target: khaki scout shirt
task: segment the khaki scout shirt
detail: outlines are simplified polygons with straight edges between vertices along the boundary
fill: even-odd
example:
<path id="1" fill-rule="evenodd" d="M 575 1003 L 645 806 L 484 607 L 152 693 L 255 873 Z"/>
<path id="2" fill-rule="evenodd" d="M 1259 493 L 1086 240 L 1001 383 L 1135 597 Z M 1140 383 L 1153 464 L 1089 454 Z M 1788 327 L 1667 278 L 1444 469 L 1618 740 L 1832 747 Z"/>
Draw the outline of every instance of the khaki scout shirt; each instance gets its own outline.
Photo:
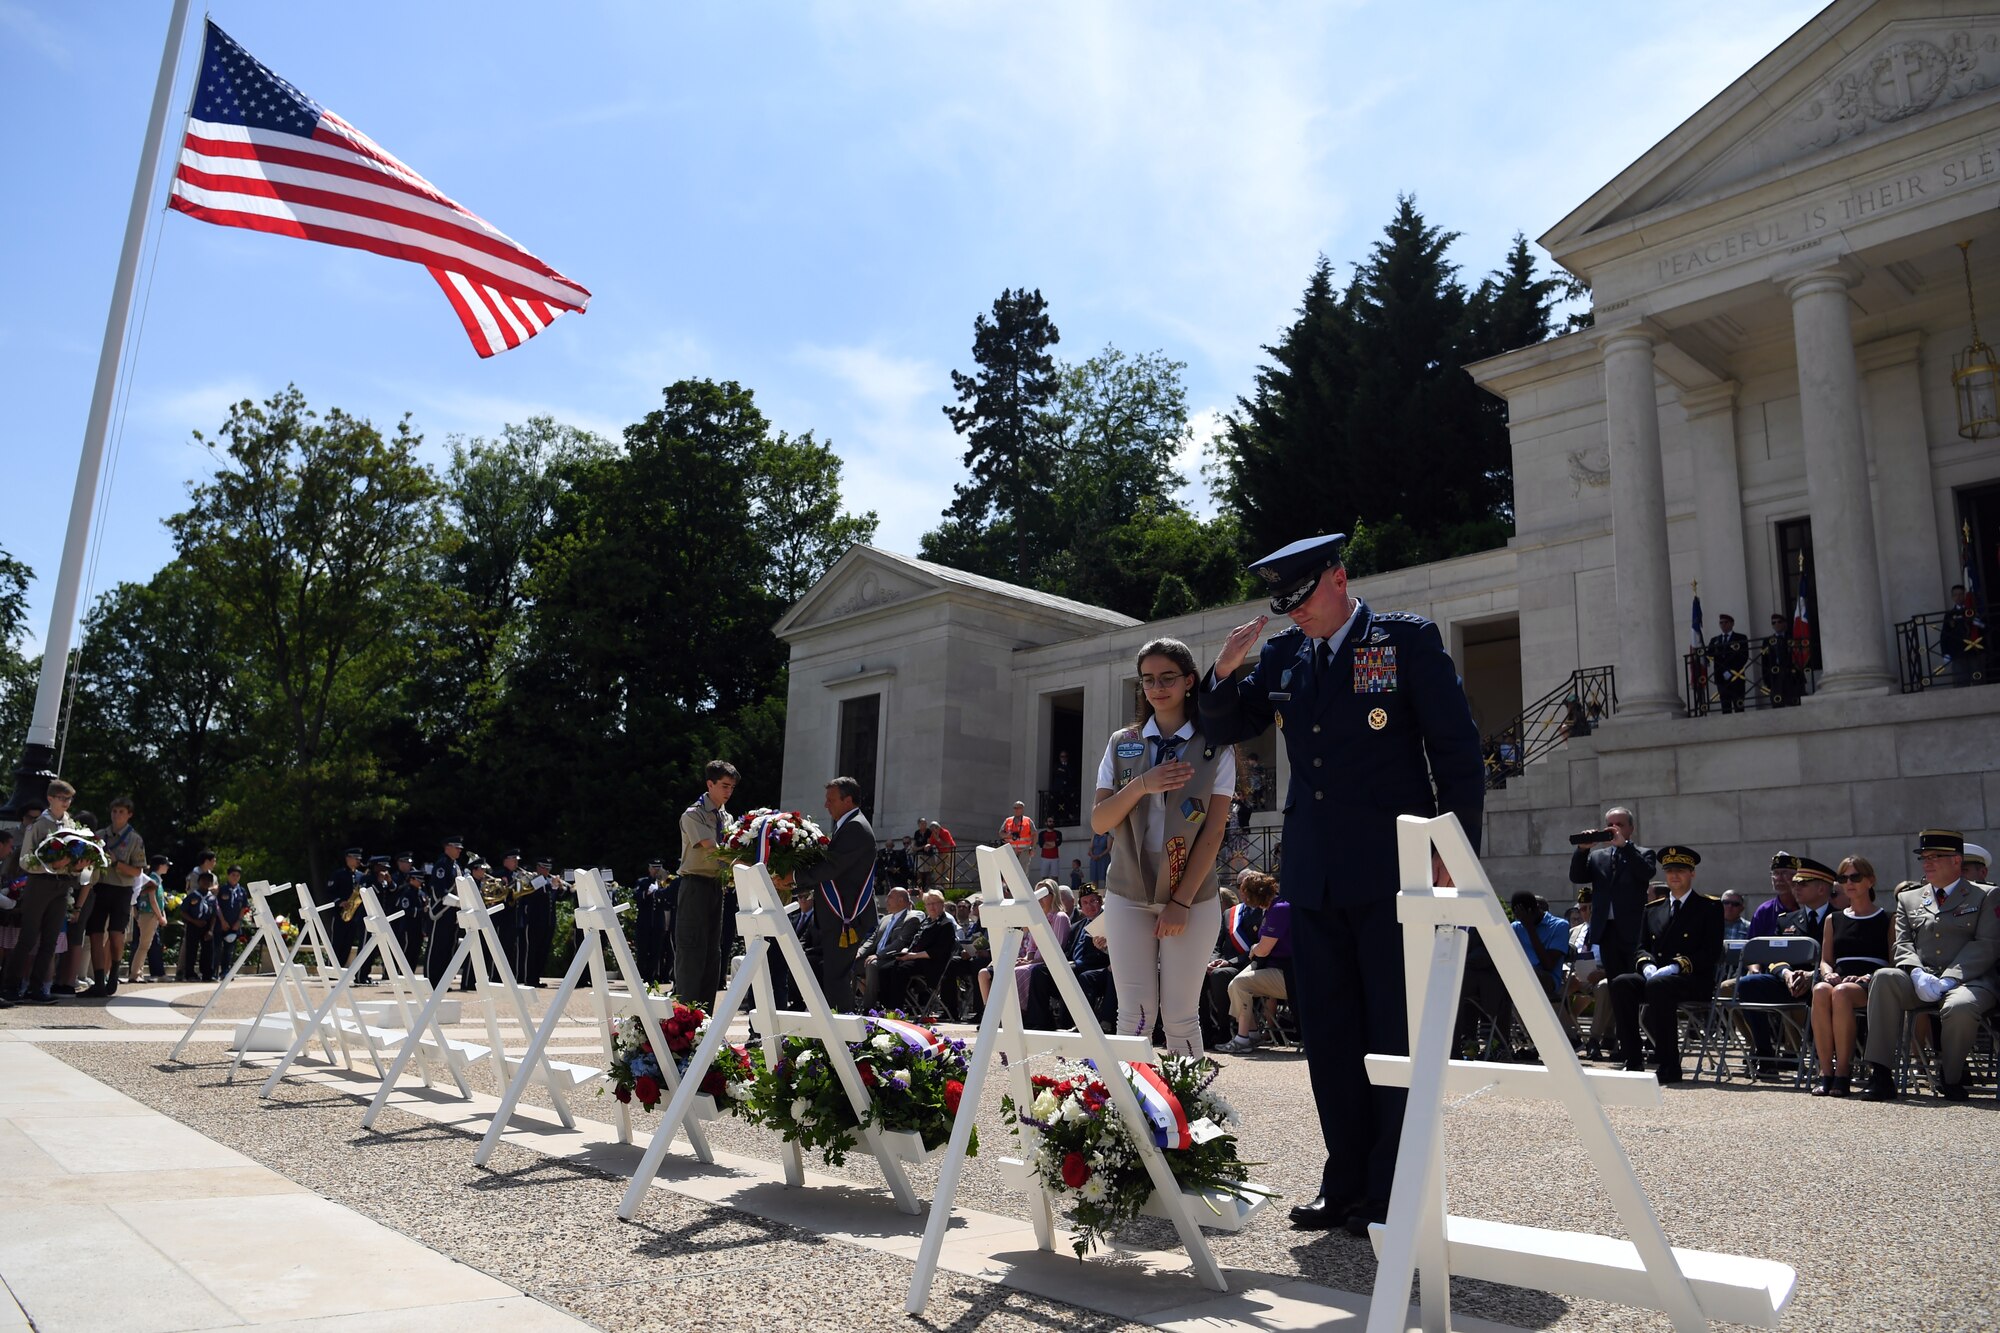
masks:
<path id="1" fill-rule="evenodd" d="M 109 825 L 97 831 L 96 836 L 103 845 L 109 865 L 99 877 L 100 882 L 129 889 L 137 883 L 138 875 L 121 872 L 116 867 L 119 863 L 144 866 L 146 858 L 143 840 L 134 823 L 127 822 L 122 836 Z"/>
<path id="2" fill-rule="evenodd" d="M 719 844 L 724 834 L 722 809 L 711 807 L 706 794 L 684 811 L 680 821 L 682 852 L 678 870 L 679 875 L 718 879 L 722 877 L 723 861 L 713 847 L 696 847 L 697 843 L 703 841 Z"/>

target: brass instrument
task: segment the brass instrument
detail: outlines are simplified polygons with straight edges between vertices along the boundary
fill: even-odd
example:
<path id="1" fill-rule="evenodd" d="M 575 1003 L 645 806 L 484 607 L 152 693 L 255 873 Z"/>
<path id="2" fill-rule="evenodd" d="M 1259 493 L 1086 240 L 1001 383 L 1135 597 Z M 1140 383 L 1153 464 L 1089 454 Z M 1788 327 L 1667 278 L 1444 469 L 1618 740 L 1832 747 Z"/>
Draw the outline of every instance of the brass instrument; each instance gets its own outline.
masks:
<path id="1" fill-rule="evenodd" d="M 490 908 L 506 902 L 509 896 L 507 882 L 490 874 L 478 883 L 484 903 Z"/>
<path id="2" fill-rule="evenodd" d="M 340 909 L 340 918 L 343 923 L 350 923 L 362 905 L 361 881 L 356 879 L 349 895 L 343 902 Z"/>
<path id="3" fill-rule="evenodd" d="M 532 876 L 525 870 L 517 870 L 512 873 L 509 899 L 510 903 L 517 903 L 539 891 L 539 887 Z"/>

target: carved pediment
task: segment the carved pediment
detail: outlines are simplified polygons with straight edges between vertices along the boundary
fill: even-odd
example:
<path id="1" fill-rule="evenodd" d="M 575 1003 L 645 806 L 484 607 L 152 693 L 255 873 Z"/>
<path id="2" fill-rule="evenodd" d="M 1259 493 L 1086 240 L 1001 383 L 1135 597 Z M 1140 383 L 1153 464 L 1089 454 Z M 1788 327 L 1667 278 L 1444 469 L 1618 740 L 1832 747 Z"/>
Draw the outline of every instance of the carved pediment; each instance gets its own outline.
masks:
<path id="1" fill-rule="evenodd" d="M 813 618 L 813 624 L 842 618 L 902 600 L 921 590 L 909 582 L 893 577 L 878 569 L 863 567 L 853 572 L 851 576 L 829 590 L 827 603 Z"/>
<path id="2" fill-rule="evenodd" d="M 899 603 L 936 590 L 938 582 L 925 579 L 917 564 L 862 545 L 851 549 L 780 622 L 780 632 L 819 626 Z"/>
<path id="3" fill-rule="evenodd" d="M 1936 25 L 1893 24 L 1758 130 L 1668 193 L 1660 202 L 1719 189 L 1846 142 L 1884 133 L 1898 123 L 1986 92 L 2000 83 L 2000 16 Z"/>
<path id="4" fill-rule="evenodd" d="M 1797 164 L 1863 149 L 1952 114 L 1955 106 L 1972 115 L 2000 99 L 2000 14 L 1939 15 L 1932 7 L 1884 1 L 1832 5 L 1827 13 L 1809 23 L 1556 225 L 1541 241 L 1558 257 L 1595 231 L 1688 201 L 1749 189 Z M 1918 8 L 1930 13 L 1898 18 Z"/>

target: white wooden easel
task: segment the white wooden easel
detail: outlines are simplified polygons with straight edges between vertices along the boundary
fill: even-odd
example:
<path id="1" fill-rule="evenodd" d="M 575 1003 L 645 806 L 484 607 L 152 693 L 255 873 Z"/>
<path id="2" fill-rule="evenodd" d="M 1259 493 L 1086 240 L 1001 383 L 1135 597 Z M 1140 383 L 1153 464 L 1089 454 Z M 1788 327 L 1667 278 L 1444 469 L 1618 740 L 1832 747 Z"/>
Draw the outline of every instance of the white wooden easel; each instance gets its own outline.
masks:
<path id="1" fill-rule="evenodd" d="M 368 930 L 352 961 L 343 967 L 326 997 L 297 1028 L 293 1042 L 260 1089 L 260 1096 L 269 1098 L 314 1035 L 330 1029 L 340 1041 L 349 1071 L 355 1067 L 347 1046 L 351 1038 L 360 1039 L 379 1079 L 386 1079 L 382 1058 L 386 1047 L 402 1045 L 395 1067 L 399 1067 L 411 1048 L 405 1040 L 410 1029 L 386 1029 L 375 1026 L 351 998 L 356 977 L 375 954 L 382 938 L 375 928 Z M 373 897 L 372 887 L 365 884 L 360 889 L 364 911 Z M 350 1002 L 344 1016 L 339 1011 L 343 998 Z M 379 900 L 374 900 L 374 915 L 381 917 Z M 315 913 L 327 910 L 323 905 Z"/>
<path id="2" fill-rule="evenodd" d="M 696 1107 L 699 1088 L 751 986 L 755 985 L 756 1025 L 762 1036 L 767 1062 L 781 1058 L 783 1036 L 800 1035 L 818 1039 L 858 1118 L 865 1115 L 870 1099 L 847 1044 L 867 1039 L 871 1029 L 862 1017 L 834 1013 L 808 961 L 766 865 L 736 865 L 734 873 L 739 905 L 738 927 L 748 946 L 662 1118 L 621 1202 L 617 1215 L 630 1221 L 674 1139 Z M 864 1125 L 854 1131 L 861 1144 L 876 1157 L 899 1211 L 914 1215 L 923 1210 L 903 1168 L 903 1161 L 929 1158 L 916 1135 L 884 1132 Z M 784 959 L 805 1005 L 804 1011 L 779 1011 L 773 1002 L 768 954 L 775 945 Z M 804 1184 L 803 1158 L 797 1144 L 785 1143 L 779 1155 L 787 1186 Z"/>
<path id="3" fill-rule="evenodd" d="M 257 924 L 251 940 L 237 956 L 201 1010 L 170 1052 L 169 1060 L 179 1061 L 185 1048 L 232 981 L 262 944 L 268 948 L 274 969 L 273 981 L 249 1027 L 254 1034 L 263 1024 L 273 999 L 281 999 L 285 1005 L 288 1029 L 295 1033 L 297 1024 L 312 1007 L 307 989 L 308 975 L 296 957 L 307 938 L 303 930 L 292 945 L 285 942 L 268 899 L 291 886 L 273 886 L 262 880 L 248 886 L 253 917 Z M 250 1044 L 246 1042 L 236 1050 L 230 1077 L 235 1074 Z M 330 1064 L 335 1059 L 330 1045 L 321 1033 L 322 1046 Z"/>
<path id="4" fill-rule="evenodd" d="M 524 1033 L 534 1029 L 533 1019 L 492 920 L 495 909 L 489 908 L 470 876 L 459 876 L 455 886 L 460 937 L 439 984 L 429 992 L 413 1029 L 435 1034 L 449 1052 L 454 1044 L 446 1041 L 436 1018 L 450 981 L 470 961 L 489 1044 L 485 1050 L 467 1043 L 454 1043 L 469 1058 L 484 1056 L 492 1060 L 497 1082 L 505 1086 L 516 1062 L 507 1056 L 500 1024 L 500 1006 L 504 1001 Z M 565 1089 L 600 1076 L 603 1071 L 539 1057 L 523 1062 L 542 1078 L 563 1128 L 572 1130 L 576 1125 L 564 1094 Z M 362 1121 L 370 1129 L 386 1104 L 414 1050 L 414 1043 L 404 1043 L 391 1063 Z"/>
<path id="5" fill-rule="evenodd" d="M 449 1039 L 443 1029 L 442 1017 L 434 1011 L 428 1029 L 417 1022 L 431 991 L 427 978 L 417 975 L 400 943 L 393 924 L 403 913 L 386 913 L 373 884 L 362 885 L 367 942 L 382 965 L 382 978 L 401 1029 L 386 1034 L 390 1044 L 401 1042 L 415 1050 L 420 1077 L 427 1089 L 435 1086 L 432 1073 L 440 1067 L 449 1074 L 462 1098 L 470 1099 L 471 1090 L 463 1075 L 472 1050 L 483 1052 L 483 1048 L 468 1048 Z M 383 1008 L 379 1001 L 368 1008 Z"/>
<path id="6" fill-rule="evenodd" d="M 1244 1207 L 1232 1197 L 1211 1198 L 1214 1216 L 1197 1215 L 1197 1200 L 1181 1191 L 1127 1080 L 1119 1073 L 1119 1063 L 1152 1063 L 1157 1059 L 1149 1036 L 1105 1034 L 1019 864 L 1010 850 L 981 845 L 976 850 L 981 883 L 980 917 L 992 940 L 994 986 L 971 1054 L 960 1107 L 946 1151 L 905 1307 L 913 1315 L 924 1311 L 942 1249 L 987 1075 L 996 1057 L 1005 1061 L 1015 1105 L 1023 1111 L 1035 1100 L 1027 1062 L 1032 1055 L 1049 1053 L 1094 1062 L 1154 1184 L 1154 1196 L 1146 1211 L 1173 1222 L 1199 1281 L 1215 1291 L 1229 1289 L 1198 1224 L 1202 1221 L 1231 1230 L 1240 1229 L 1264 1200 Z M 1025 935 L 1032 937 L 1078 1030 L 1073 1033 L 1026 1030 L 1013 977 Z M 1027 1196 L 1038 1249 L 1052 1252 L 1056 1239 L 1052 1203 L 1031 1166 L 1037 1135 L 1032 1126 L 1021 1124 L 1024 1157 L 999 1159 L 1008 1182 Z"/>
<path id="7" fill-rule="evenodd" d="M 607 1067 L 615 1055 L 614 1020 L 636 1012 L 659 1059 L 664 1089 L 676 1091 L 680 1081 L 659 1023 L 672 1013 L 672 999 L 647 995 L 633 953 L 617 918 L 631 906 L 614 904 L 595 870 L 581 869 L 574 871 L 576 944 L 571 963 L 501 1100 L 475 1156 L 475 1165 L 484 1165 L 497 1145 L 587 968 L 591 975 L 590 996 Z M 691 1144 L 702 1163 L 713 1163 L 713 1155 L 701 1126 L 691 1121 L 687 1126 Z M 628 1103 L 618 1102 L 619 1143 L 632 1143 L 631 1111 Z M 612 992 L 604 952 L 608 943 L 626 990 Z"/>
<path id="8" fill-rule="evenodd" d="M 1409 1087 L 1387 1224 L 1370 1227 L 1379 1263 L 1366 1333 L 1402 1333 L 1412 1276 L 1421 1273 L 1421 1317 L 1425 1333 L 1443 1333 L 1450 1326 L 1449 1276 L 1456 1275 L 1662 1310 L 1680 1333 L 1704 1331 L 1710 1318 L 1775 1329 L 1796 1285 L 1796 1272 L 1782 1263 L 1671 1247 L 1605 1112 L 1605 1105 L 1660 1106 L 1662 1093 L 1650 1073 L 1583 1070 L 1455 815 L 1399 817 L 1399 919 L 1403 922 L 1413 1054 L 1409 1057 L 1370 1054 L 1366 1064 L 1373 1083 Z M 1631 1239 L 1627 1240 L 1448 1216 L 1442 1138 L 1443 1098 L 1490 1088 L 1499 1096 L 1561 1101 Z M 1499 1064 L 1450 1059 L 1468 930 L 1478 931 L 1545 1066 Z M 1455 888 L 1432 885 L 1431 852 L 1434 843 Z"/>

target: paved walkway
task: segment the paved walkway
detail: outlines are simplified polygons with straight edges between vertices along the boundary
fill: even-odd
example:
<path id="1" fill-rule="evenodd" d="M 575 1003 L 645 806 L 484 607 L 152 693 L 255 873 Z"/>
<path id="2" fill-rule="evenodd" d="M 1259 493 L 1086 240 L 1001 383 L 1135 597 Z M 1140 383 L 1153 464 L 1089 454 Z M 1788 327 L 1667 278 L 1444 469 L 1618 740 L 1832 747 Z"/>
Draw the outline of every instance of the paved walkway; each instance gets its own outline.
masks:
<path id="1" fill-rule="evenodd" d="M 584 1330 L 591 1326 L 314 1193 L 73 1069 L 12 1032 L 0 1032 L 0 1215 L 0 1333 L 144 1333 L 245 1327 L 318 1333 L 430 1333 Z"/>

